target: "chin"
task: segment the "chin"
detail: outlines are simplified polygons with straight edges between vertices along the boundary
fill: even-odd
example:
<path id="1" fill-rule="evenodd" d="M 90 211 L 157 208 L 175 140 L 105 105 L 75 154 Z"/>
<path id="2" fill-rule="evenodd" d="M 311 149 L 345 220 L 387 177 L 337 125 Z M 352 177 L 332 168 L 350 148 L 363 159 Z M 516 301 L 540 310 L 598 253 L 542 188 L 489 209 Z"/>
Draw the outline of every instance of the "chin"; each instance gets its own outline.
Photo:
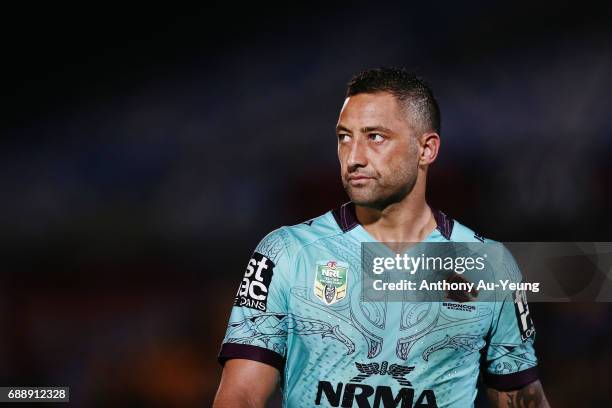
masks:
<path id="1" fill-rule="evenodd" d="M 371 191 L 356 191 L 353 189 L 346 189 L 347 193 L 352 202 L 356 205 L 381 211 L 390 205 L 394 204 L 403 200 L 407 196 L 411 189 L 402 189 L 390 194 L 376 194 Z"/>
<path id="2" fill-rule="evenodd" d="M 376 196 L 371 194 L 364 194 L 360 192 L 356 193 L 353 191 L 347 191 L 349 197 L 354 204 L 359 206 L 376 209 L 383 209 L 387 200 L 383 197 Z"/>
<path id="3" fill-rule="evenodd" d="M 372 195 L 370 191 L 366 191 L 363 189 L 345 186 L 345 190 L 351 201 L 358 205 L 367 205 L 365 204 L 372 201 Z"/>

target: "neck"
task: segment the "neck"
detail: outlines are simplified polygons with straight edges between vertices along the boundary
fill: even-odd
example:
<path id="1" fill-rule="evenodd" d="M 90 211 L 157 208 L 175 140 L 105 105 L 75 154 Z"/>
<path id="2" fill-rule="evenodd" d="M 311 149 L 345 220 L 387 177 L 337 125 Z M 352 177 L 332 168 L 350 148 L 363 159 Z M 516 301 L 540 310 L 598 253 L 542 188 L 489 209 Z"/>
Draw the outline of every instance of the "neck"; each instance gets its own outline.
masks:
<path id="1" fill-rule="evenodd" d="M 376 239 L 381 242 L 422 242 L 436 227 L 436 221 L 430 208 L 425 201 L 424 190 L 422 193 L 414 190 L 402 200 L 387 206 L 381 210 L 356 205 L 356 214 L 359 221 L 365 230 Z"/>

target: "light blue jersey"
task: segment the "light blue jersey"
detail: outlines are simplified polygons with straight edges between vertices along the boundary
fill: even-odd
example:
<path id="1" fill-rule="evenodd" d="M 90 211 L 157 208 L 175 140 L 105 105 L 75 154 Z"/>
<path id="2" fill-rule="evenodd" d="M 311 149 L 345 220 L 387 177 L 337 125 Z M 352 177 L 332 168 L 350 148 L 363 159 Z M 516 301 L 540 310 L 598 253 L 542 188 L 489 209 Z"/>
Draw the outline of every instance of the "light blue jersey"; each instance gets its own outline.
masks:
<path id="1" fill-rule="evenodd" d="M 525 298 L 495 302 L 361 302 L 361 243 L 375 241 L 358 222 L 353 205 L 349 203 L 305 223 L 278 229 L 266 236 L 256 248 L 239 288 L 219 357 L 221 363 L 233 358 L 256 360 L 277 367 L 281 373 L 284 407 L 472 407 L 477 391 L 477 381 L 481 372 L 488 386 L 501 390 L 519 389 L 537 379 L 535 354 L 533 347 L 534 332 Z M 438 211 L 433 211 L 438 226 L 423 242 L 476 242 L 484 240 L 472 231 Z"/>

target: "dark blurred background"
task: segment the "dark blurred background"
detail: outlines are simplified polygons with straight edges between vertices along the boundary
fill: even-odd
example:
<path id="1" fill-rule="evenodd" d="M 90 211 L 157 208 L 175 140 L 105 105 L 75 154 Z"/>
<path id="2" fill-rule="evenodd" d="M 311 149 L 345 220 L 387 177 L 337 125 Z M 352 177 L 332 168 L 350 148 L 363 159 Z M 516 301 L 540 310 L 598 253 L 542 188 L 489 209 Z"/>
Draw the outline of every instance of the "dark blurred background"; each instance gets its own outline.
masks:
<path id="1" fill-rule="evenodd" d="M 0 385 L 70 385 L 74 406 L 207 406 L 212 401 L 221 372 L 215 358 L 223 336 L 234 294 L 252 250 L 265 234 L 278 226 L 295 224 L 324 212 L 346 201 L 339 179 L 334 128 L 349 77 L 360 69 L 393 64 L 415 69 L 431 83 L 442 109 L 442 152 L 430 175 L 430 203 L 486 236 L 501 241 L 610 241 L 612 157 L 611 8 L 550 2 L 414 4 L 362 3 L 287 5 L 225 3 L 217 6 L 146 5 L 14 6 L 3 9 L 1 30 L 2 92 L 0 203 L 3 257 L 0 278 Z M 612 362 L 612 308 L 606 303 L 583 304 L 532 304 L 542 382 L 554 407 L 603 406 L 612 402 L 608 373 Z"/>

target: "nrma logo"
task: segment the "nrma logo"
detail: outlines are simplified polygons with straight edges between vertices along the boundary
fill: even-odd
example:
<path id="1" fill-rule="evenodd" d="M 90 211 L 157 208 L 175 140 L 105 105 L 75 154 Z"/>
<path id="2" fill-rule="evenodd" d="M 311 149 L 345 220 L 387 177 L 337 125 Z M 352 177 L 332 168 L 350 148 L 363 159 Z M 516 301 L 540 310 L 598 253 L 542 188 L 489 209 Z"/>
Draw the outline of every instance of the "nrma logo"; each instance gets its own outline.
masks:
<path id="1" fill-rule="evenodd" d="M 437 408 L 435 393 L 431 390 L 423 390 L 415 400 L 415 390 L 411 387 L 411 383 L 404 376 L 414 370 L 414 366 L 408 367 L 396 364 L 389 364 L 385 361 L 380 364 L 376 363 L 355 363 L 360 374 L 352 378 L 348 384 L 338 383 L 334 385 L 327 381 L 319 381 L 315 403 L 318 407 L 322 404 L 334 407 L 350 407 L 385 408 L 390 407 L 413 408 Z M 401 387 L 396 393 L 390 386 L 382 385 L 375 387 L 359 383 L 374 375 L 390 376 L 397 381 Z"/>

